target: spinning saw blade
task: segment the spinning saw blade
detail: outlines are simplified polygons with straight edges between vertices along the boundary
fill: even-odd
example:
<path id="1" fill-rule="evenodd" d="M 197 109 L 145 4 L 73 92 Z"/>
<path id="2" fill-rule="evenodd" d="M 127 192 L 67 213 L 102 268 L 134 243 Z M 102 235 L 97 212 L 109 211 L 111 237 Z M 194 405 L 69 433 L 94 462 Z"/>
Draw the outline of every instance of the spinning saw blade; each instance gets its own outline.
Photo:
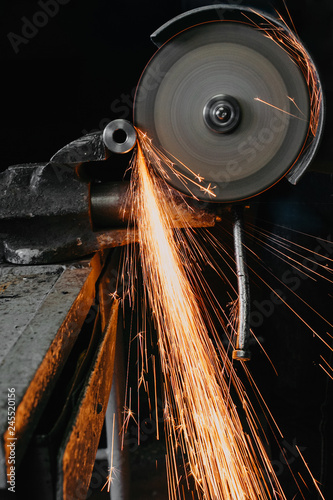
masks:
<path id="1" fill-rule="evenodd" d="M 309 132 L 310 106 L 309 90 L 302 72 L 284 49 L 262 31 L 248 24 L 223 20 L 197 24 L 178 33 L 161 46 L 147 65 L 137 87 L 134 110 L 134 122 L 174 164 L 174 171 L 166 165 L 168 181 L 176 189 L 205 201 L 228 202 L 249 198 L 270 187 L 286 174 L 303 150 Z M 214 197 L 206 190 L 209 185 Z"/>

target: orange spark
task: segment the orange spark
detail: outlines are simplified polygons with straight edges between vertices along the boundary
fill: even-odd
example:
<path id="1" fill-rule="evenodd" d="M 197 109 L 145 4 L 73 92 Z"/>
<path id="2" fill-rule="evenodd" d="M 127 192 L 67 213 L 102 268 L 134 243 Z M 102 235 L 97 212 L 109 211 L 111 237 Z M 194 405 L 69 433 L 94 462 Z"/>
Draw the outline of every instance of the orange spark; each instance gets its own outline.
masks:
<path id="1" fill-rule="evenodd" d="M 110 458 L 110 462 L 109 475 L 106 482 L 103 487 L 102 490 L 107 486 L 107 491 L 110 492 L 111 485 L 113 478 L 113 476 L 116 470 L 114 466 L 113 465 L 114 445 L 114 441 L 115 421 L 115 412 L 113 415 L 112 440 L 111 443 Z"/>
<path id="2" fill-rule="evenodd" d="M 303 121 L 307 121 L 283 109 L 276 106 L 261 99 L 257 97 L 253 99 L 255 100 L 262 103 L 268 106 L 273 108 L 274 109 L 295 118 L 299 119 Z"/>
<path id="3" fill-rule="evenodd" d="M 323 500 L 325 500 L 325 499 L 318 485 L 318 483 L 312 474 L 307 463 L 306 462 L 298 446 L 296 444 L 296 448 L 307 470 L 320 496 Z"/>
<path id="4" fill-rule="evenodd" d="M 154 146 L 151 139 L 139 129 L 136 129 L 144 155 L 151 164 L 153 164 L 157 172 L 165 179 L 169 179 L 169 176 L 166 171 L 164 165 L 180 180 L 186 190 L 196 199 L 191 190 L 191 186 L 199 187 L 200 189 L 211 197 L 216 197 L 215 193 L 212 191 L 217 188 L 210 183 L 208 183 L 206 187 L 201 184 L 205 180 L 203 176 L 192 171 L 189 167 L 176 157 L 167 151 L 163 152 Z M 175 163 L 169 158 L 171 157 L 189 173 L 189 175 L 187 175 L 175 168 Z"/>
<path id="5" fill-rule="evenodd" d="M 277 14 L 281 23 L 281 27 L 278 27 L 271 21 L 258 11 L 253 10 L 254 13 L 263 19 L 264 25 L 258 25 L 246 15 L 245 16 L 252 24 L 265 33 L 265 36 L 273 41 L 288 54 L 293 62 L 299 67 L 302 72 L 308 87 L 311 111 L 310 116 L 309 130 L 312 136 L 315 137 L 320 123 L 320 116 L 322 105 L 322 92 L 315 67 L 306 50 L 296 34 L 291 31 L 282 16 L 277 11 Z M 284 1 L 288 15 L 295 30 L 295 27 L 293 23 L 289 12 Z"/>
<path id="6" fill-rule="evenodd" d="M 295 100 L 295 98 L 290 98 L 292 97 L 288 96 L 287 97 L 294 105 L 300 113 L 304 115 L 304 113 L 299 107 L 296 103 Z"/>
<path id="7" fill-rule="evenodd" d="M 333 377 L 331 373 L 329 373 L 327 369 L 321 364 L 319 364 L 319 367 L 323 369 L 322 370 L 333 380 Z M 331 366 L 330 368 L 332 369 Z M 325 359 L 324 361 L 326 361 Z"/>
<path id="8" fill-rule="evenodd" d="M 216 351 L 203 318 L 195 290 L 192 286 L 193 279 L 189 279 L 189 270 L 184 268 L 183 261 L 190 250 L 184 250 L 180 229 L 172 229 L 172 212 L 169 199 L 165 198 L 161 186 L 163 180 L 158 178 L 150 171 L 141 146 L 143 141 L 146 149 L 151 143 L 141 134 L 132 178 L 133 210 L 140 248 L 140 253 L 144 282 L 154 315 L 156 325 L 162 370 L 164 377 L 166 427 L 167 431 L 167 470 L 170 499 L 181 499 L 181 491 L 176 456 L 179 449 L 186 464 L 186 482 L 192 476 L 199 498 L 214 499 L 253 500 L 258 499 L 285 498 L 257 432 L 258 426 L 228 357 L 221 342 Z M 236 408 L 230 397 L 230 382 L 231 378 L 242 401 L 254 442 L 244 433 Z"/>

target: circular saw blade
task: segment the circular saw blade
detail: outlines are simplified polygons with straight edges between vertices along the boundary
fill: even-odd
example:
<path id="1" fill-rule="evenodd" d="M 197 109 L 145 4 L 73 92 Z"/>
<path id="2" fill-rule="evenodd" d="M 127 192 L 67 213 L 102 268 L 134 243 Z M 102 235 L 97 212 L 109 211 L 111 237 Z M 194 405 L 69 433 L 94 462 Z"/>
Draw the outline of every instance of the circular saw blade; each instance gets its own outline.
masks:
<path id="1" fill-rule="evenodd" d="M 174 165 L 165 166 L 169 183 L 177 189 L 204 201 L 226 202 L 244 199 L 259 193 L 276 183 L 290 168 L 302 150 L 308 132 L 310 111 L 309 94 L 303 75 L 286 51 L 262 32 L 250 26 L 236 22 L 212 22 L 192 27 L 177 35 L 160 48 L 147 65 L 139 81 L 134 106 L 134 122 L 170 160 Z M 220 133 L 208 124 L 206 108 L 222 94 L 237 102 L 240 110 L 239 123 L 227 133 Z"/>

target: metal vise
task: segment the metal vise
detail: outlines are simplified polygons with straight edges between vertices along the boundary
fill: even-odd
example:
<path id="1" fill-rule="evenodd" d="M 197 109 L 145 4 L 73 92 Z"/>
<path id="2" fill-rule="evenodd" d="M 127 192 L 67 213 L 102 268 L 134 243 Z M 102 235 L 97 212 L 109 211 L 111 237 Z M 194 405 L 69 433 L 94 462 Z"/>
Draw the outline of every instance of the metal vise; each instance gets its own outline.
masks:
<path id="1" fill-rule="evenodd" d="M 0 175 L 0 206 L 1 234 L 4 261 L 15 264 L 32 264 L 58 262 L 70 260 L 88 255 L 100 249 L 125 245 L 134 241 L 134 233 L 127 227 L 129 223 L 128 190 L 130 181 L 116 181 L 102 182 L 87 178 L 81 165 L 91 162 L 101 162 L 113 155 L 116 166 L 117 155 L 129 153 L 136 144 L 136 131 L 130 123 L 124 120 L 114 120 L 102 131 L 86 135 L 66 146 L 53 156 L 49 162 L 17 165 L 10 167 Z M 179 224 L 177 217 L 180 211 L 192 227 L 213 226 L 215 222 L 215 215 L 193 205 L 193 201 L 184 202 L 184 198 L 175 192 L 173 198 L 176 202 L 175 213 L 175 226 Z"/>

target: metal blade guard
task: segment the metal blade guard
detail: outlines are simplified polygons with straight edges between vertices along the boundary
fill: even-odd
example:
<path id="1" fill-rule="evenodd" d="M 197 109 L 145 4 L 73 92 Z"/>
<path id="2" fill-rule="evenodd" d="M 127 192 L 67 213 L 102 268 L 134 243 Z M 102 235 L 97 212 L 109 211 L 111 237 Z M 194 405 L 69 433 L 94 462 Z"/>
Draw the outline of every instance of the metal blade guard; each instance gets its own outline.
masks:
<path id="1" fill-rule="evenodd" d="M 311 58 L 295 34 L 281 21 L 261 12 L 242 7 L 215 5 L 192 10 L 168 22 L 152 35 L 152 40 L 159 48 L 146 67 L 138 84 L 134 108 L 134 124 L 150 137 L 154 146 L 160 149 L 173 163 L 172 169 L 165 166 L 169 183 L 178 190 L 204 201 L 231 202 L 247 199 L 269 188 L 287 174 L 289 181 L 295 184 L 308 166 L 317 149 L 323 126 L 323 103 L 321 86 L 317 71 Z"/>

